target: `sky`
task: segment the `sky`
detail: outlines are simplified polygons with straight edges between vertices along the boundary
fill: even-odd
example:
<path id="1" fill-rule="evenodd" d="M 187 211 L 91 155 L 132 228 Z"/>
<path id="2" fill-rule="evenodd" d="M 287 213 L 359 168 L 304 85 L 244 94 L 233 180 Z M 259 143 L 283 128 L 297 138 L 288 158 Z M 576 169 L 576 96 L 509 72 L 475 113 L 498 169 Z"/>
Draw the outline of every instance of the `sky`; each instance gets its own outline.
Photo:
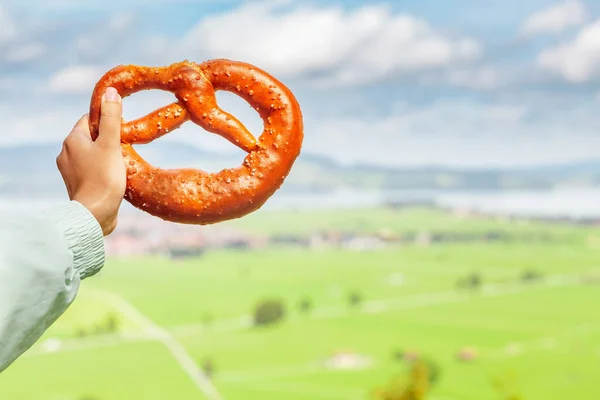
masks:
<path id="1" fill-rule="evenodd" d="M 154 0 L 111 0 L 88 2 L 77 0 L 0 0 L 0 146 L 61 142 L 81 115 L 87 112 L 93 86 L 106 71 L 120 64 L 163 66 L 186 59 L 199 62 L 215 58 L 227 58 L 252 63 L 283 81 L 295 93 L 304 114 L 305 138 L 303 153 L 326 155 L 344 164 L 363 163 L 396 166 L 440 165 L 466 167 L 501 167 L 568 162 L 600 156 L 600 1 L 501 0 L 463 0 L 327 1 L 293 0 L 252 1 L 234 0 Z M 217 152 L 237 152 L 230 143 L 189 123 L 159 140 L 184 143 Z M 124 99 L 124 117 L 128 120 L 141 116 L 174 99 L 168 92 L 146 91 Z M 258 136 L 263 128 L 257 114 L 234 94 L 218 92 L 220 105 L 240 118 Z"/>

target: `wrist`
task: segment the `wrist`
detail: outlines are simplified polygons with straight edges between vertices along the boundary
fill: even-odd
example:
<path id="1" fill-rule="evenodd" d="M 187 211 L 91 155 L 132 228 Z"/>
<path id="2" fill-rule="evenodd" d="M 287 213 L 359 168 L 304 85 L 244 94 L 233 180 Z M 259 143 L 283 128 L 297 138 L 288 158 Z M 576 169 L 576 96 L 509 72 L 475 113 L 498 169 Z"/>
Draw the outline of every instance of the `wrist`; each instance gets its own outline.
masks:
<path id="1" fill-rule="evenodd" d="M 84 207 L 94 218 L 101 229 L 103 236 L 107 236 L 115 230 L 116 226 L 116 215 L 107 212 L 107 205 L 112 203 L 114 200 L 106 197 L 102 198 L 95 197 L 90 201 L 86 197 L 74 195 L 72 200 L 75 201 Z"/>
<path id="2" fill-rule="evenodd" d="M 82 280 L 95 274 L 103 267 L 105 260 L 105 251 L 103 230 L 93 214 L 82 204 L 77 201 L 70 201 L 69 203 L 52 209 L 45 212 L 46 216 L 52 221 L 62 233 L 73 256 L 73 265 L 75 270 L 78 271 Z"/>

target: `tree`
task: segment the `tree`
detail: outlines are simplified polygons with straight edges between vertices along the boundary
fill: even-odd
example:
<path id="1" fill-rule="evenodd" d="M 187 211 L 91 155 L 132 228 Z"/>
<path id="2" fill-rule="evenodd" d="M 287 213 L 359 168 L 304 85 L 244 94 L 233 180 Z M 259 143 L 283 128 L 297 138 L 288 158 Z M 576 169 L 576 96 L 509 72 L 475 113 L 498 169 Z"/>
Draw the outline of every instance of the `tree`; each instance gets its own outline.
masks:
<path id="1" fill-rule="evenodd" d="M 104 320 L 98 323 L 93 329 L 94 334 L 99 335 L 110 333 L 114 333 L 118 331 L 120 321 L 118 317 L 115 313 L 110 313 L 105 316 Z"/>
<path id="2" fill-rule="evenodd" d="M 431 359 L 427 358 L 422 358 L 421 361 L 427 368 L 429 384 L 430 386 L 434 386 L 439 380 L 441 376 L 441 366 L 435 361 Z"/>
<path id="3" fill-rule="evenodd" d="M 283 319 L 286 313 L 285 307 L 283 303 L 280 299 L 268 299 L 261 302 L 255 307 L 254 314 L 254 326 L 267 325 L 271 325 L 276 323 Z"/>
<path id="4" fill-rule="evenodd" d="M 418 352 L 412 351 L 406 351 L 399 349 L 394 349 L 392 352 L 392 358 L 395 362 L 402 363 L 407 363 L 410 365 L 414 365 L 417 361 L 423 364 L 428 368 L 429 380 L 430 384 L 433 385 L 438 381 L 441 374 L 441 368 L 439 364 L 432 359 L 425 357 L 421 356 Z"/>
<path id="5" fill-rule="evenodd" d="M 482 278 L 480 274 L 474 272 L 468 276 L 458 281 L 457 284 L 458 287 L 464 289 L 468 289 L 472 290 L 477 289 L 482 285 Z"/>
<path id="6" fill-rule="evenodd" d="M 532 269 L 527 269 L 529 270 L 524 271 L 521 277 L 521 281 L 525 283 L 532 283 L 538 281 L 542 278 L 542 274 L 541 273 L 537 271 Z"/>
<path id="7" fill-rule="evenodd" d="M 118 318 L 114 313 L 110 313 L 106 318 L 105 324 L 106 328 L 106 331 L 110 333 L 116 333 L 119 327 L 119 322 L 120 322 Z"/>
<path id="8" fill-rule="evenodd" d="M 309 313 L 313 306 L 312 301 L 310 298 L 306 297 L 302 299 L 299 304 L 299 308 L 300 312 L 305 313 Z"/>
<path id="9" fill-rule="evenodd" d="M 204 373 L 207 377 L 211 378 L 214 376 L 215 370 L 215 364 L 214 360 L 210 358 L 205 358 L 202 364 L 202 369 Z"/>
<path id="10" fill-rule="evenodd" d="M 392 352 L 392 359 L 397 362 L 401 362 L 404 361 L 405 353 L 405 351 L 398 349 L 394 349 Z"/>
<path id="11" fill-rule="evenodd" d="M 425 400 L 431 386 L 430 382 L 431 378 L 428 364 L 422 360 L 417 360 L 412 364 L 407 376 L 400 376 L 392 380 L 385 388 L 375 390 L 373 394 L 374 399 L 381 400 Z"/>
<path id="12" fill-rule="evenodd" d="M 512 375 L 501 377 L 496 377 L 492 379 L 492 384 L 501 396 L 501 400 L 523 400 L 523 397 L 518 394 L 518 390 L 516 386 L 516 376 Z"/>
<path id="13" fill-rule="evenodd" d="M 477 273 L 472 273 L 467 279 L 467 283 L 468 287 L 472 288 L 476 288 L 480 287 L 482 283 L 482 279 L 480 275 Z"/>
<path id="14" fill-rule="evenodd" d="M 363 300 L 363 298 L 361 294 L 357 291 L 353 291 L 349 294 L 348 298 L 350 306 L 355 307 L 357 307 Z"/>

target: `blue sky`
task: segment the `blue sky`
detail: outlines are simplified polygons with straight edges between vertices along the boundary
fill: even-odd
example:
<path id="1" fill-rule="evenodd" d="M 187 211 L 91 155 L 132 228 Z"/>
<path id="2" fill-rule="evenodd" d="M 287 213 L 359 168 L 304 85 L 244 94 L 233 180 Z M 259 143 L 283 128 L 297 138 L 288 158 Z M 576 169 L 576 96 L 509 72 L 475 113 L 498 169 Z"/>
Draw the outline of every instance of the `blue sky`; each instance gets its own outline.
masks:
<path id="1" fill-rule="evenodd" d="M 171 1 L 111 0 L 90 3 L 77 0 L 28 0 L 17 2 L 0 0 L 0 118 L 3 122 L 0 146 L 28 143 L 60 142 L 88 106 L 92 87 L 102 74 L 117 64 L 166 65 L 185 58 L 197 61 L 225 57 L 253 63 L 283 80 L 296 93 L 305 114 L 306 136 L 305 153 L 325 154 L 345 163 L 364 162 L 391 165 L 437 164 L 474 167 L 505 166 L 563 162 L 600 156 L 600 2 L 525 0 L 517 3 L 497 0 L 307 1 L 175 0 Z M 161 140 L 178 141 L 220 152 L 238 151 L 221 139 L 189 124 Z M 139 117 L 172 99 L 169 93 L 144 92 L 125 99 L 125 119 Z M 260 132 L 260 120 L 241 100 L 232 95 L 218 93 L 222 106 L 240 117 L 254 133 Z"/>

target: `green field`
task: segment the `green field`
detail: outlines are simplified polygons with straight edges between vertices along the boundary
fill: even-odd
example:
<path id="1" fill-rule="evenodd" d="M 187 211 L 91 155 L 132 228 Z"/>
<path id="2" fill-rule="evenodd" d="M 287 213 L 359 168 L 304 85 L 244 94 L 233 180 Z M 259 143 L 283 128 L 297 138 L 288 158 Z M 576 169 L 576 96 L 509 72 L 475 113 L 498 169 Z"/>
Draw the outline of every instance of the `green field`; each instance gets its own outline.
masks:
<path id="1" fill-rule="evenodd" d="M 583 282 L 582 277 L 600 276 L 600 249 L 589 246 L 589 236 L 600 235 L 600 229 L 532 223 L 508 223 L 503 221 L 459 218 L 445 212 L 420 209 L 400 211 L 376 210 L 300 213 L 260 213 L 232 223 L 251 232 L 305 234 L 321 229 L 368 232 L 387 229 L 398 233 L 416 231 L 509 232 L 515 239 L 505 242 L 391 246 L 381 250 L 360 252 L 341 249 L 272 248 L 250 251 L 211 251 L 198 258 L 174 261 L 157 257 L 110 260 L 101 274 L 85 282 L 76 302 L 35 347 L 0 376 L 0 400 L 125 400 L 204 399 L 202 384 L 185 372 L 211 358 L 216 366 L 212 382 L 224 399 L 233 400 L 350 400 L 369 399 L 369 393 L 406 369 L 391 357 L 396 350 L 415 351 L 439 363 L 442 375 L 428 398 L 432 400 L 470 400 L 501 399 L 490 382 L 494 377 L 508 377 L 524 400 L 600 399 L 600 387 L 595 380 L 600 372 L 600 316 L 595 307 L 600 303 L 600 282 Z M 287 315 L 282 323 L 265 329 L 248 326 L 248 318 L 258 300 L 275 297 L 287 304 Z M 328 369 L 323 362 L 340 351 L 367 357 L 370 363 L 359 368 Z M 477 291 L 458 290 L 456 282 L 476 271 L 484 281 Z M 473 362 L 459 362 L 455 354 L 464 347 L 476 348 L 478 356 Z M 542 272 L 542 279 L 532 284 L 520 281 L 523 271 L 531 269 Z M 111 315 L 117 323 L 118 333 L 104 333 L 101 329 Z M 315 308 L 306 315 L 297 307 L 303 298 L 310 298 Z M 350 292 L 360 292 L 364 302 L 352 308 L 347 300 Z M 518 240 L 535 234 L 550 235 L 550 241 Z"/>
<path id="2" fill-rule="evenodd" d="M 388 230 L 397 233 L 403 233 L 429 231 L 450 232 L 483 232 L 493 230 L 505 230 L 515 235 L 542 234 L 550 234 L 563 240 L 578 239 L 592 232 L 598 233 L 598 229 L 584 228 L 556 223 L 534 222 L 526 220 L 511 222 L 503 218 L 465 217 L 440 209 L 433 209 L 424 207 L 401 209 L 381 208 L 362 209 L 361 211 L 343 209 L 333 210 L 269 212 L 264 210 L 260 210 L 243 218 L 223 223 L 223 224 L 244 229 L 251 232 L 267 234 L 287 234 L 291 233 L 299 235 L 308 234 L 323 229 L 333 229 L 341 231 L 364 232 L 375 232 L 383 230 Z"/>

